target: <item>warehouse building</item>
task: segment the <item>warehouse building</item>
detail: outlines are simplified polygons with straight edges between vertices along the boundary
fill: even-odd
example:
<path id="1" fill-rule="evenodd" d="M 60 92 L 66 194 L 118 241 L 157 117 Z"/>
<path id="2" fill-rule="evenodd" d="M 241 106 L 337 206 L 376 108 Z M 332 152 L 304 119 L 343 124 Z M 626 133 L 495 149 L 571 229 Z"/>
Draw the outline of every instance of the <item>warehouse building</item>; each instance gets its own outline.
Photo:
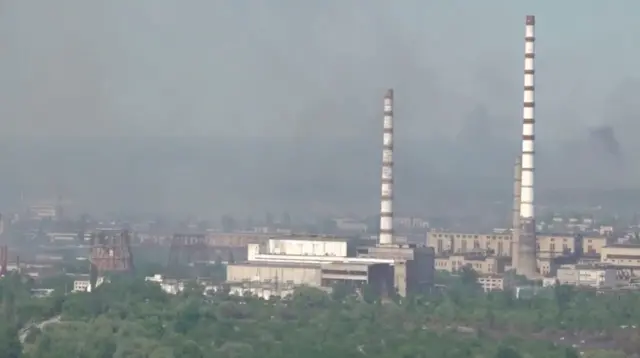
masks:
<path id="1" fill-rule="evenodd" d="M 247 262 L 230 265 L 230 267 L 248 264 L 255 268 L 260 263 L 265 263 L 264 267 L 279 267 L 284 270 L 300 271 L 293 267 L 312 266 L 324 271 L 319 279 L 303 279 L 293 280 L 293 284 L 304 281 L 304 285 L 323 287 L 329 285 L 330 280 L 342 280 L 356 284 L 364 282 L 385 290 L 395 289 L 399 295 L 405 296 L 410 292 L 418 292 L 427 289 L 433 285 L 434 275 L 434 255 L 432 249 L 413 245 L 366 246 L 360 241 L 341 238 L 321 236 L 300 236 L 289 235 L 271 238 L 266 242 L 247 245 Z M 265 269 L 253 275 L 259 277 L 258 281 L 273 280 L 273 273 Z M 239 278 L 230 276 L 229 281 L 233 283 Z M 385 275 L 391 274 L 391 283 L 389 284 Z"/>
<path id="2" fill-rule="evenodd" d="M 603 247 L 601 258 L 601 262 L 611 264 L 616 266 L 625 267 L 636 270 L 640 268 L 640 245 L 636 244 L 614 244 Z"/>
<path id="3" fill-rule="evenodd" d="M 480 252 L 478 253 L 459 254 L 451 255 L 445 255 L 436 257 L 435 262 L 435 268 L 438 270 L 450 272 L 457 272 L 466 266 L 473 268 L 477 272 L 481 274 L 497 274 L 504 273 L 508 267 L 509 261 L 510 261 L 508 257 L 490 256 Z"/>
<path id="4" fill-rule="evenodd" d="M 615 287 L 618 283 L 617 272 L 616 268 L 609 265 L 564 265 L 557 270 L 557 279 L 558 283 L 563 284 L 579 286 L 585 286 L 597 288 L 610 288 Z"/>
<path id="5" fill-rule="evenodd" d="M 233 291 L 238 288 L 259 287 L 263 290 L 267 290 L 269 295 L 290 291 L 294 287 L 303 286 L 323 288 L 329 288 L 336 284 L 345 284 L 354 288 L 360 288 L 367 284 L 380 294 L 390 294 L 393 287 L 393 273 L 390 265 L 377 263 L 310 263 L 260 262 L 247 262 L 227 265 L 227 283 Z"/>
<path id="6" fill-rule="evenodd" d="M 491 252 L 496 256 L 511 256 L 513 249 L 512 236 L 510 231 L 488 234 L 433 231 L 428 231 L 426 239 L 426 246 L 434 248 L 436 255 L 453 254 L 461 254 L 478 251 L 486 251 Z M 605 236 L 593 236 L 578 234 L 541 234 L 536 235 L 538 257 L 551 258 L 566 255 L 595 256 L 600 255 L 603 247 L 607 245 L 609 238 Z"/>

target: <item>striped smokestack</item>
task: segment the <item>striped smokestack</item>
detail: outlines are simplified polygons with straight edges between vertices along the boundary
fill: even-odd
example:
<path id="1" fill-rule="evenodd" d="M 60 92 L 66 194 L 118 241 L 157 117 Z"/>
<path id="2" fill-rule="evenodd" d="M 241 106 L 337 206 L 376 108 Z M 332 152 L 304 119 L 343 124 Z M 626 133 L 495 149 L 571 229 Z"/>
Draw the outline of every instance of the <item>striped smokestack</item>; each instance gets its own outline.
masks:
<path id="1" fill-rule="evenodd" d="M 383 118 L 383 152 L 382 165 L 381 188 L 381 203 L 380 222 L 379 245 L 389 245 L 394 243 L 393 236 L 393 207 L 392 203 L 393 199 L 393 89 L 389 89 L 384 97 Z"/>
<path id="2" fill-rule="evenodd" d="M 535 16 L 526 15 L 525 38 L 524 87 L 523 129 L 521 163 L 520 222 L 520 235 L 518 245 L 518 260 L 517 273 L 531 278 L 536 276 L 537 267 L 536 256 L 536 244 L 534 204 L 534 143 L 535 137 L 534 133 L 535 119 L 535 83 L 534 79 L 535 67 Z"/>
<path id="3" fill-rule="evenodd" d="M 514 168 L 514 190 L 513 197 L 512 230 L 512 244 L 510 249 L 510 253 L 512 257 L 512 267 L 518 267 L 519 259 L 518 261 L 519 256 L 520 210 L 520 206 L 521 202 L 520 198 L 521 184 L 521 157 L 518 155 Z"/>

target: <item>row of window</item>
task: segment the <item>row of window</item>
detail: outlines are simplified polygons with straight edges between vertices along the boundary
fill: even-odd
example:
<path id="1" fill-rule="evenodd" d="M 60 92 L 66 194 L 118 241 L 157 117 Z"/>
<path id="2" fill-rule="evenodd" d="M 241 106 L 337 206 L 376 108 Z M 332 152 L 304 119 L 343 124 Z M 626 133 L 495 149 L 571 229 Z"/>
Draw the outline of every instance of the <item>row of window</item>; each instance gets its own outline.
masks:
<path id="1" fill-rule="evenodd" d="M 560 252 L 566 254 L 571 253 L 572 251 L 568 244 L 564 243 L 563 242 L 561 251 L 556 251 L 556 243 L 549 243 L 549 249 L 544 251 L 556 252 Z M 437 242 L 436 250 L 440 253 L 444 251 L 444 243 L 440 238 Z M 497 253 L 500 257 L 504 251 L 504 247 L 502 242 L 499 242 L 497 246 Z M 467 241 L 463 241 L 461 244 L 461 251 L 459 248 L 457 251 L 467 252 L 468 246 Z M 596 250 L 594 249 L 592 245 L 588 245 L 586 253 L 591 254 L 597 254 Z M 473 241 L 473 249 L 481 249 L 480 241 Z M 543 251 L 542 250 L 540 243 L 537 243 L 537 252 Z M 486 247 L 487 251 L 492 249 L 491 245 L 487 244 Z M 509 251 L 511 251 L 511 243 L 510 245 Z"/>
<path id="2" fill-rule="evenodd" d="M 456 234 L 430 233 L 429 235 L 434 237 L 441 238 L 454 238 L 479 239 L 481 235 L 482 237 L 483 235 L 485 239 L 489 239 L 498 240 L 496 239 L 505 240 L 510 240 L 512 236 L 508 235 L 487 235 L 465 234 Z"/>

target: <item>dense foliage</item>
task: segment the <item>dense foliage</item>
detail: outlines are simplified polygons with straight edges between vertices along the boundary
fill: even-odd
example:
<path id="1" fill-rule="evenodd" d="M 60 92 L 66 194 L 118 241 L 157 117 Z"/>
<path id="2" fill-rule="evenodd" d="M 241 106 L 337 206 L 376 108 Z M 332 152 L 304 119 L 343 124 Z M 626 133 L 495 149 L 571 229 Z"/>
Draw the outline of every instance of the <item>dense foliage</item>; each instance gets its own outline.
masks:
<path id="1" fill-rule="evenodd" d="M 66 295 L 59 293 L 45 299 L 30 297 L 28 292 L 33 283 L 15 275 L 0 280 L 0 293 L 4 302 L 0 324 L 0 358 L 25 356 L 33 358 L 104 357 L 235 357 L 285 358 L 290 357 L 502 357 L 578 357 L 582 351 L 586 357 L 623 357 L 622 349 L 631 354 L 640 351 L 640 339 L 633 325 L 640 322 L 639 295 L 632 293 L 616 295 L 598 295 L 561 286 L 527 300 L 516 300 L 511 292 L 484 294 L 475 284 L 473 271 L 465 271 L 460 277 L 452 278 L 445 289 L 428 295 L 393 301 L 356 295 L 345 287 L 336 287 L 332 296 L 311 288 L 300 288 L 291 299 L 265 301 L 250 297 L 235 297 L 224 294 L 205 296 L 197 286 L 190 286 L 179 296 L 166 295 L 158 286 L 133 278 L 116 278 L 92 292 Z M 60 314 L 63 319 L 29 331 L 21 330 L 33 321 L 44 321 Z M 22 347 L 18 337 L 25 339 Z"/>

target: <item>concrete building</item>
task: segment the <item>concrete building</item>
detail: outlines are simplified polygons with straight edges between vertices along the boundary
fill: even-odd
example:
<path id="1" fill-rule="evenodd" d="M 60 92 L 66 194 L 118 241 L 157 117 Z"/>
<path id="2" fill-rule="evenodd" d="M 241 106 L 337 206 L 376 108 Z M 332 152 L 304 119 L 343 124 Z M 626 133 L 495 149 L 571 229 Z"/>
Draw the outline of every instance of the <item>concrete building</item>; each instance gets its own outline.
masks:
<path id="1" fill-rule="evenodd" d="M 434 276 L 434 264 L 435 256 L 432 249 L 409 244 L 376 246 L 358 246 L 359 241 L 332 237 L 310 236 L 288 236 L 272 238 L 262 244 L 249 244 L 247 248 L 247 256 L 249 264 L 256 262 L 304 265 L 324 265 L 328 264 L 359 265 L 368 265 L 383 264 L 392 268 L 393 278 L 393 285 L 399 294 L 404 296 L 409 292 L 415 292 L 428 289 L 433 284 Z M 282 266 L 293 271 L 295 268 Z"/>
<path id="2" fill-rule="evenodd" d="M 363 282 L 395 290 L 404 297 L 410 292 L 417 292 L 428 289 L 434 283 L 434 267 L 435 257 L 433 249 L 409 244 L 400 244 L 394 239 L 393 219 L 393 90 L 389 89 L 383 98 L 383 140 L 380 203 L 380 228 L 377 245 L 373 247 L 364 243 L 360 246 L 353 240 L 322 237 L 273 237 L 261 242 L 247 242 L 247 256 L 248 262 L 230 266 L 229 282 L 235 282 L 239 279 L 262 282 L 274 279 L 274 275 L 288 277 L 284 280 L 294 285 L 298 283 L 313 286 L 323 287 L 336 280 L 355 284 Z M 246 277 L 246 272 L 252 272 L 252 277 Z M 302 278 L 301 272 L 307 272 Z"/>
<path id="3" fill-rule="evenodd" d="M 510 256 L 513 251 L 513 242 L 512 235 L 508 232 L 500 234 L 493 233 L 489 234 L 456 232 L 428 231 L 426 242 L 427 246 L 434 248 L 436 255 L 459 254 L 482 251 L 491 252 L 497 256 Z M 609 238 L 605 236 L 574 234 L 557 234 L 537 233 L 536 238 L 537 254 L 538 258 L 551 258 L 566 255 L 589 256 L 597 256 L 601 254 L 603 248 L 609 242 Z"/>
<path id="4" fill-rule="evenodd" d="M 28 208 L 28 213 L 30 218 L 34 220 L 56 220 L 60 214 L 60 210 L 59 206 L 54 203 L 47 202 L 43 202 L 32 205 Z"/>
<path id="5" fill-rule="evenodd" d="M 582 257 L 595 257 L 601 255 L 602 248 L 608 244 L 609 238 L 605 236 L 586 235 L 578 234 L 573 235 L 569 234 L 540 234 L 537 238 L 537 243 L 538 257 L 549 258 L 567 255 L 576 255 Z"/>
<path id="6" fill-rule="evenodd" d="M 507 257 L 489 256 L 484 255 L 482 253 L 472 254 L 456 254 L 448 256 L 437 256 L 435 259 L 435 269 L 454 273 L 459 271 L 466 266 L 470 267 L 480 274 L 500 274 L 505 272 L 509 260 Z"/>
<path id="7" fill-rule="evenodd" d="M 292 295 L 295 291 L 296 286 L 293 285 L 283 284 L 275 286 L 271 283 L 267 283 L 252 281 L 254 282 L 231 283 L 227 284 L 230 295 L 240 296 L 249 295 L 267 300 L 273 297 L 286 298 Z"/>
<path id="8" fill-rule="evenodd" d="M 211 232 L 206 234 L 207 245 L 210 247 L 218 247 L 225 248 L 232 247 L 245 248 L 248 244 L 261 243 L 266 243 L 273 234 L 252 232 Z"/>
<path id="9" fill-rule="evenodd" d="M 404 297 L 412 292 L 424 292 L 434 285 L 435 273 L 435 254 L 432 248 L 410 244 L 395 244 L 391 245 L 381 245 L 374 247 L 369 247 L 359 248 L 358 257 L 373 260 L 390 260 L 393 267 L 393 280 L 395 288 L 398 294 Z"/>
<path id="10" fill-rule="evenodd" d="M 90 279 L 88 275 L 83 275 L 87 277 L 85 277 L 79 278 L 81 279 L 74 280 L 73 287 L 73 291 L 71 292 L 91 292 L 91 286 Z M 105 278 L 103 277 L 98 277 L 96 280 L 95 287 L 97 287 L 101 285 L 105 282 Z"/>
<path id="11" fill-rule="evenodd" d="M 636 244 L 613 244 L 605 246 L 601 249 L 601 262 L 621 267 L 628 268 L 636 270 L 640 269 L 640 245 Z"/>
<path id="12" fill-rule="evenodd" d="M 507 275 L 494 275 L 488 274 L 490 275 L 480 275 L 477 280 L 482 289 L 486 292 L 497 291 L 501 291 L 512 287 L 512 283 Z"/>
<path id="13" fill-rule="evenodd" d="M 597 288 L 611 288 L 616 286 L 618 282 L 616 268 L 608 265 L 565 265 L 557 269 L 557 281 L 561 284 L 580 286 L 587 286 Z"/>
<path id="14" fill-rule="evenodd" d="M 322 264 L 298 262 L 270 262 L 248 261 L 248 262 L 229 264 L 227 268 L 226 280 L 228 284 L 237 283 L 251 282 L 272 283 L 276 288 L 278 284 L 301 285 L 316 287 L 321 286 L 322 277 L 321 274 L 321 268 Z"/>
<path id="15" fill-rule="evenodd" d="M 154 283 L 160 286 L 163 291 L 169 294 L 175 295 L 183 291 L 185 287 L 185 283 L 183 281 L 174 279 L 169 279 L 160 274 L 156 274 L 156 275 L 145 277 L 145 281 L 148 282 Z"/>
<path id="16" fill-rule="evenodd" d="M 453 232 L 448 232 L 432 230 L 427 233 L 426 246 L 433 248 L 436 255 L 461 254 L 482 251 L 488 251 L 497 256 L 506 256 L 510 257 L 513 250 L 513 242 L 511 232 L 495 233 L 475 233 Z"/>
<path id="17" fill-rule="evenodd" d="M 353 242 L 350 246 L 350 240 L 340 238 L 325 236 L 290 236 L 273 237 L 268 239 L 267 244 L 269 253 L 277 255 L 281 254 L 286 255 L 317 256 L 322 256 L 345 257 L 354 255 L 356 246 Z"/>
<path id="18" fill-rule="evenodd" d="M 227 266 L 227 285 L 236 291 L 241 287 L 252 293 L 260 291 L 262 296 L 266 294 L 271 295 L 281 295 L 283 290 L 287 292 L 295 287 L 304 286 L 323 288 L 329 288 L 338 283 L 346 284 L 355 288 L 368 284 L 381 293 L 389 294 L 393 286 L 393 271 L 391 265 L 382 263 L 343 263 L 337 262 L 333 263 L 275 262 L 247 262 L 243 263 L 231 264 Z"/>

